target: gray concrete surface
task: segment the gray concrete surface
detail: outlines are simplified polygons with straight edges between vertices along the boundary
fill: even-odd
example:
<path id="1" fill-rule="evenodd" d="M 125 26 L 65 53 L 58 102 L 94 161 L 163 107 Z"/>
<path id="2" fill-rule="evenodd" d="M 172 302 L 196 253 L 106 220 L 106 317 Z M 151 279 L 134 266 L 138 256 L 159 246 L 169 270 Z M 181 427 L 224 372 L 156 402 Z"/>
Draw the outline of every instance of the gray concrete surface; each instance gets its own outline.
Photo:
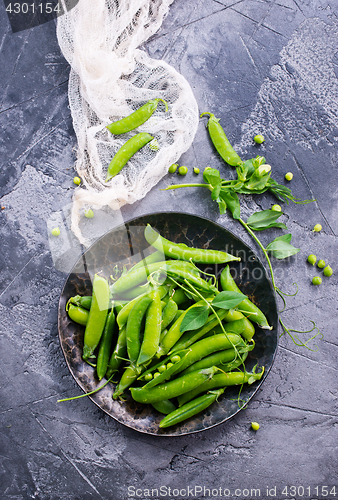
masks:
<path id="1" fill-rule="evenodd" d="M 1 188 L 0 379 L 1 397 L 0 422 L 0 499 L 72 500 L 145 498 L 224 498 L 333 499 L 338 498 L 337 455 L 338 406 L 337 399 L 337 268 L 338 196 L 338 9 L 336 0 L 289 0 L 255 1 L 175 0 L 160 30 L 144 47 L 154 58 L 163 58 L 189 79 L 201 111 L 215 111 L 235 147 L 246 159 L 262 152 L 273 167 L 275 179 L 283 184 L 285 171 L 293 171 L 292 191 L 300 198 L 317 198 L 311 205 L 285 205 L 285 219 L 299 253 L 287 262 L 274 262 L 279 288 L 291 294 L 297 281 L 300 293 L 287 299 L 287 307 L 282 316 L 286 324 L 298 329 L 309 329 L 313 319 L 324 337 L 310 343 L 311 350 L 296 346 L 289 335 L 282 335 L 273 369 L 249 406 L 229 422 L 201 433 L 179 438 L 160 438 L 137 433 L 115 422 L 85 398 L 61 405 L 56 399 L 79 394 L 79 390 L 68 370 L 58 340 L 56 305 L 67 274 L 55 268 L 48 240 L 47 222 L 54 213 L 71 203 L 75 139 L 67 98 L 68 67 L 57 44 L 54 22 L 16 33 L 11 31 L 3 2 L 0 6 L 0 114 Z M 249 236 L 227 215 L 220 216 L 208 193 L 197 189 L 164 192 L 158 190 L 178 180 L 167 176 L 142 200 L 121 210 L 124 220 L 156 211 L 183 211 L 213 219 L 236 233 L 254 248 Z M 190 168 L 186 180 L 193 180 L 192 167 L 216 166 L 225 177 L 232 171 L 219 160 L 206 136 L 205 123 L 201 121 L 194 143 L 179 161 Z M 315 253 L 332 265 L 335 273 L 318 287 L 311 286 L 311 276 L 319 273 L 306 263 L 308 253 Z M 241 200 L 244 217 L 276 202 L 269 194 Z M 259 149 L 253 145 L 252 138 L 259 131 L 267 140 Z M 272 231 L 259 234 L 266 245 L 279 233 Z M 258 421 L 261 427 L 256 434 L 250 428 L 250 421 Z M 317 222 L 323 225 L 322 233 L 314 234 L 311 230 Z"/>

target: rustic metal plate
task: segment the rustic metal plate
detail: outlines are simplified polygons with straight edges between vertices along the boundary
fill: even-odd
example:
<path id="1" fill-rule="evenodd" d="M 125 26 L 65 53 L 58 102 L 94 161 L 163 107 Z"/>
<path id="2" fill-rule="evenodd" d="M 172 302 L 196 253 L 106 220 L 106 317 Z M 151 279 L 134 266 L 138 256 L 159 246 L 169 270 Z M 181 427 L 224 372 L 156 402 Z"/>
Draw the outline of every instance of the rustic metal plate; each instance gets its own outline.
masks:
<path id="1" fill-rule="evenodd" d="M 143 216 L 132 220 L 106 234 L 84 253 L 68 276 L 59 301 L 58 321 L 61 346 L 69 369 L 74 378 L 83 391 L 89 392 L 97 388 L 99 382 L 95 374 L 95 370 L 81 359 L 83 343 L 84 327 L 76 324 L 70 320 L 65 310 L 66 301 L 76 294 L 91 295 L 92 288 L 91 279 L 95 273 L 100 271 L 103 276 L 109 277 L 117 264 L 130 266 L 137 262 L 148 245 L 143 236 L 144 228 L 148 222 L 165 237 L 173 241 L 196 247 L 223 250 L 241 257 L 241 262 L 230 263 L 231 271 L 238 285 L 245 294 L 263 310 L 273 328 L 271 331 L 256 328 L 255 340 L 256 344 L 254 350 L 250 352 L 246 362 L 247 369 L 251 370 L 255 364 L 266 367 L 263 378 L 250 386 L 244 385 L 241 394 L 241 400 L 249 401 L 253 396 L 267 375 L 272 365 L 277 347 L 278 341 L 277 331 L 278 317 L 275 294 L 262 264 L 249 247 L 233 234 L 221 226 L 207 219 L 187 214 L 170 212 Z M 228 388 L 219 400 L 202 413 L 174 427 L 161 430 L 158 425 L 163 416 L 150 406 L 136 403 L 128 396 L 125 402 L 116 401 L 112 399 L 114 384 L 110 383 L 89 398 L 101 409 L 119 422 L 140 432 L 156 435 L 177 436 L 201 431 L 224 422 L 240 411 L 237 400 L 238 387 Z M 219 276 L 224 266 L 203 268 Z"/>

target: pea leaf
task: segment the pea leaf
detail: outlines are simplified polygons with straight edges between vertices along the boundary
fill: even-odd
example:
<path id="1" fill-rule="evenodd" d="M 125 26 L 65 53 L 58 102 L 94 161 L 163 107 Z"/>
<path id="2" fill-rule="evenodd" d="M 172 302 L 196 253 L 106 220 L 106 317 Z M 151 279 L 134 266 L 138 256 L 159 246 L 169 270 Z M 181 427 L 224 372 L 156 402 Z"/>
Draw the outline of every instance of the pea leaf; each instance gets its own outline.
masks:
<path id="1" fill-rule="evenodd" d="M 218 201 L 219 196 L 221 188 L 221 182 L 214 187 L 212 192 L 211 194 L 212 200 L 217 201 Z"/>
<path id="2" fill-rule="evenodd" d="M 221 215 L 225 213 L 226 211 L 227 206 L 224 200 L 220 198 L 219 197 L 216 201 L 218 202 L 219 210 L 219 211 Z"/>
<path id="3" fill-rule="evenodd" d="M 278 259 L 283 259 L 291 256 L 299 252 L 301 250 L 298 248 L 296 248 L 290 244 L 292 236 L 291 234 L 287 234 L 280 237 L 276 238 L 270 243 L 267 245 L 266 250 L 272 253 L 273 256 Z"/>
<path id="4" fill-rule="evenodd" d="M 209 306 L 205 305 L 194 307 L 187 311 L 180 326 L 180 332 L 184 332 L 190 330 L 194 330 L 203 326 L 207 321 L 209 314 Z"/>
<path id="5" fill-rule="evenodd" d="M 227 207 L 230 211 L 234 219 L 239 219 L 240 217 L 240 205 L 238 195 L 234 191 L 230 191 L 222 189 L 220 193 L 220 198 L 225 202 Z"/>
<path id="6" fill-rule="evenodd" d="M 267 229 L 274 227 L 285 229 L 287 229 L 287 227 L 284 223 L 276 223 L 277 219 L 284 213 L 271 210 L 264 210 L 255 213 L 248 218 L 247 223 L 252 230 L 259 231 Z"/>
<path id="7" fill-rule="evenodd" d="M 204 170 L 203 175 L 203 177 L 204 181 L 210 184 L 214 187 L 221 185 L 221 179 L 219 171 L 217 169 L 213 169 L 212 168 Z"/>
<path id="8" fill-rule="evenodd" d="M 228 310 L 234 308 L 240 304 L 243 300 L 247 298 L 246 295 L 243 294 L 239 292 L 226 291 L 222 291 L 213 299 L 212 304 L 215 307 Z"/>
<path id="9" fill-rule="evenodd" d="M 246 183 L 245 186 L 248 189 L 255 192 L 265 188 L 269 180 L 270 176 L 270 172 L 262 176 L 258 174 L 255 172 Z"/>

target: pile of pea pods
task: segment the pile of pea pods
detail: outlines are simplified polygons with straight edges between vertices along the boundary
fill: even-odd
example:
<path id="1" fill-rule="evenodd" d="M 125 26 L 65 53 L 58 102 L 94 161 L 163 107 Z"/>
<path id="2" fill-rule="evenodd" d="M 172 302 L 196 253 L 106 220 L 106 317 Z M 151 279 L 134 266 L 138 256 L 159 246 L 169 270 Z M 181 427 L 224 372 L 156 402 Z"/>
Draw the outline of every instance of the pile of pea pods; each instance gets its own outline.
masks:
<path id="1" fill-rule="evenodd" d="M 264 367 L 247 372 L 244 363 L 250 351 L 254 349 L 255 322 L 260 328 L 271 329 L 265 316 L 260 309 L 241 293 L 230 273 L 229 265 L 225 266 L 219 279 L 223 292 L 218 291 L 216 279 L 207 281 L 201 277 L 202 272 L 195 264 L 226 264 L 239 258 L 222 251 L 193 248 L 166 240 L 148 224 L 143 235 L 154 251 L 111 284 L 103 277 L 96 274 L 93 280 L 93 291 L 91 297 L 74 296 L 69 299 L 66 308 L 70 319 L 85 326 L 83 345 L 83 360 L 95 367 L 98 378 L 117 381 L 112 397 L 116 399 L 125 397 L 128 392 L 136 402 L 152 405 L 155 410 L 165 415 L 158 425 L 163 428 L 178 424 L 204 410 L 217 401 L 227 386 L 251 384 L 262 378 Z M 212 302 L 224 292 L 241 295 L 237 307 L 215 309 Z M 205 315 L 204 321 L 194 324 L 194 307 Z M 193 318 L 187 328 L 188 317 Z"/>

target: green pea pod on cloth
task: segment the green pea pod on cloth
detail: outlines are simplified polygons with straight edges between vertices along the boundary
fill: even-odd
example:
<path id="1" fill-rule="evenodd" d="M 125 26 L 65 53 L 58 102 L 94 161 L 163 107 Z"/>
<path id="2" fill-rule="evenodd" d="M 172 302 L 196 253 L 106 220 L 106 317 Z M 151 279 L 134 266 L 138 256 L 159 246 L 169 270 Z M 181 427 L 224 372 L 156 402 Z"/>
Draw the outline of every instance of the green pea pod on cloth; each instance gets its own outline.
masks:
<path id="1" fill-rule="evenodd" d="M 116 176 L 131 158 L 133 155 L 153 139 L 151 135 L 147 133 L 140 133 L 135 135 L 126 142 L 117 152 L 112 159 L 109 165 L 106 178 L 106 183 L 112 178 Z"/>
<path id="2" fill-rule="evenodd" d="M 93 288 L 92 301 L 89 313 L 88 322 L 87 322 L 84 336 L 83 359 L 86 360 L 90 357 L 99 343 L 104 329 L 108 312 L 110 296 L 109 286 L 107 280 L 99 275 L 95 274 L 93 281 Z"/>
<path id="3" fill-rule="evenodd" d="M 207 408 L 218 399 L 219 396 L 223 393 L 225 389 L 224 388 L 214 391 L 210 391 L 206 394 L 195 399 L 176 409 L 164 417 L 159 424 L 159 428 L 165 428 L 170 426 L 175 425 L 201 412 Z"/>
<path id="4" fill-rule="evenodd" d="M 236 166 L 243 162 L 231 145 L 224 131 L 219 122 L 219 119 L 215 117 L 215 115 L 209 112 L 204 112 L 199 116 L 209 115 L 209 119 L 207 125 L 208 130 L 212 141 L 217 151 L 226 163 L 232 166 Z"/>
<path id="5" fill-rule="evenodd" d="M 111 133 L 116 135 L 124 133 L 131 131 L 135 129 L 147 121 L 152 115 L 158 107 L 159 102 L 162 102 L 165 106 L 165 111 L 168 112 L 168 105 L 165 100 L 160 98 L 150 100 L 142 106 L 129 115 L 125 117 L 106 126 L 106 127 Z"/>
<path id="6" fill-rule="evenodd" d="M 152 228 L 150 224 L 147 224 L 144 233 L 145 238 L 149 244 L 155 247 L 158 251 L 162 251 L 169 258 L 195 262 L 195 263 L 208 264 L 224 263 L 232 261 L 241 261 L 240 257 L 236 257 L 225 252 L 216 250 L 193 248 L 181 243 L 179 244 L 171 242 L 163 237 Z"/>

